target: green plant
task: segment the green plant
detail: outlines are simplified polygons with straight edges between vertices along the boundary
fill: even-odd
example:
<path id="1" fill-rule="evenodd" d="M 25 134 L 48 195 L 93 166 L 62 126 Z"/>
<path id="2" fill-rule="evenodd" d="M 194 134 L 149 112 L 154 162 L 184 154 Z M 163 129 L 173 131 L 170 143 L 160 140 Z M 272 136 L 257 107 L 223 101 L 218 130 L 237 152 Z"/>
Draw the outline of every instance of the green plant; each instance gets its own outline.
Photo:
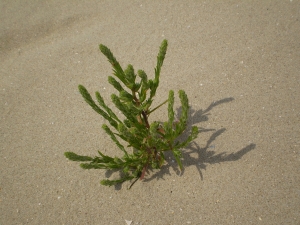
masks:
<path id="1" fill-rule="evenodd" d="M 129 180 L 136 179 L 133 183 L 139 179 L 143 179 L 148 168 L 159 169 L 163 164 L 165 160 L 164 152 L 168 151 L 172 152 L 181 170 L 184 169 L 181 162 L 182 154 L 180 149 L 188 145 L 198 134 L 198 128 L 194 126 L 186 140 L 182 142 L 178 142 L 178 137 L 184 132 L 187 126 L 188 112 L 189 107 L 187 96 L 183 90 L 178 91 L 182 107 L 182 111 L 179 120 L 175 121 L 173 106 L 174 104 L 174 91 L 170 90 L 168 99 L 153 109 L 150 108 L 158 87 L 161 69 L 167 50 L 167 40 L 163 40 L 157 58 L 157 64 L 155 70 L 155 76 L 153 80 L 149 79 L 143 70 L 138 70 L 136 75 L 132 65 L 128 65 L 127 68 L 123 70 L 111 51 L 105 46 L 101 44 L 100 47 L 101 52 L 106 56 L 113 68 L 113 74 L 123 83 L 123 87 L 113 76 L 108 76 L 108 81 L 120 94 L 112 94 L 111 99 L 115 106 L 123 113 L 126 118 L 122 122 L 116 115 L 105 103 L 99 92 L 95 93 L 98 104 L 97 105 L 85 87 L 79 84 L 79 90 L 84 99 L 93 109 L 107 120 L 113 129 L 113 132 L 106 123 L 102 127 L 123 153 L 123 157 L 111 157 L 98 151 L 99 155 L 94 157 L 78 155 L 72 152 L 65 152 L 65 156 L 72 161 L 81 161 L 80 166 L 84 169 L 106 169 L 120 172 L 120 178 L 115 180 L 103 179 L 100 184 L 109 186 Z M 149 124 L 149 117 L 153 111 L 157 109 L 165 103 L 168 103 L 168 121 L 162 123 L 155 121 Z M 127 147 L 132 147 L 132 151 L 128 152 L 118 139 L 128 143 Z M 138 75 L 140 81 L 135 81 Z"/>

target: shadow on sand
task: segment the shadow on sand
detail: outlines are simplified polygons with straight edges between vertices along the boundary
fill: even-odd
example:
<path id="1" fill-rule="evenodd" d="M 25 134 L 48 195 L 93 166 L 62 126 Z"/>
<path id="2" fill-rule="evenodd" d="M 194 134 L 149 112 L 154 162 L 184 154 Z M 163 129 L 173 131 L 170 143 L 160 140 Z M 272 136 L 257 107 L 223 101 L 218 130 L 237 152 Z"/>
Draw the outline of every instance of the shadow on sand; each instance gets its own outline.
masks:
<path id="1" fill-rule="evenodd" d="M 196 166 L 202 180 L 203 180 L 203 175 L 201 170 L 205 170 L 208 164 L 222 163 L 228 161 L 235 161 L 241 159 L 245 154 L 254 149 L 257 146 L 253 143 L 236 152 L 227 154 L 226 152 L 217 153 L 213 150 L 215 145 L 212 145 L 215 139 L 227 130 L 224 128 L 218 130 L 214 129 L 205 129 L 199 126 L 199 136 L 204 132 L 210 132 L 214 131 L 207 142 L 205 147 L 201 147 L 194 141 L 186 148 L 182 150 L 182 155 L 183 157 L 182 162 L 184 167 L 192 166 Z M 201 122 L 208 121 L 209 112 L 215 107 L 221 104 L 230 102 L 234 100 L 234 98 L 225 98 L 218 101 L 214 102 L 209 105 L 207 109 L 195 111 L 191 106 L 189 113 L 189 123 L 186 130 L 187 132 L 182 134 L 180 139 L 185 140 L 192 126 L 194 126 Z M 163 165 L 160 170 L 153 170 L 149 169 L 148 174 L 143 180 L 145 182 L 150 181 L 154 179 L 162 179 L 167 174 L 171 175 L 170 172 L 170 167 L 178 174 L 183 174 L 185 170 L 180 171 L 178 166 L 171 152 L 167 152 L 165 156 L 167 164 Z M 123 184 L 118 184 L 114 186 L 116 190 L 120 190 Z M 177 108 L 177 115 L 180 115 L 181 111 L 181 108 Z M 106 176 L 109 177 L 111 174 L 108 170 Z"/>
<path id="2" fill-rule="evenodd" d="M 214 131 L 207 142 L 205 147 L 201 147 L 194 141 L 185 149 L 183 149 L 182 153 L 183 157 L 182 162 L 184 167 L 192 166 L 196 166 L 200 175 L 200 176 L 203 181 L 203 175 L 201 170 L 205 170 L 208 164 L 213 164 L 220 163 L 228 161 L 235 161 L 241 159 L 245 154 L 254 149 L 256 145 L 252 143 L 240 150 L 236 152 L 230 153 L 225 152 L 217 153 L 213 150 L 215 145 L 212 145 L 215 139 L 227 130 L 224 128 L 218 130 L 212 129 L 206 129 L 199 127 L 199 136 L 204 132 L 209 132 Z M 208 121 L 209 111 L 215 107 L 221 104 L 230 102 L 234 100 L 234 98 L 224 98 L 224 99 L 211 103 L 207 109 L 197 111 L 190 108 L 190 113 L 189 118 L 190 124 L 188 124 L 187 131 L 190 131 L 192 126 L 204 121 Z M 171 152 L 165 154 L 166 161 L 169 163 L 165 165 L 159 171 L 155 170 L 151 173 L 151 177 L 145 178 L 144 181 L 150 181 L 154 179 L 163 179 L 163 175 L 170 174 L 170 167 L 178 174 L 183 174 L 185 171 L 180 171 L 178 165 L 174 162 L 175 160 Z M 185 132 L 182 136 L 183 140 L 189 135 Z M 177 111 L 177 115 L 180 115 L 181 109 L 180 107 Z"/>

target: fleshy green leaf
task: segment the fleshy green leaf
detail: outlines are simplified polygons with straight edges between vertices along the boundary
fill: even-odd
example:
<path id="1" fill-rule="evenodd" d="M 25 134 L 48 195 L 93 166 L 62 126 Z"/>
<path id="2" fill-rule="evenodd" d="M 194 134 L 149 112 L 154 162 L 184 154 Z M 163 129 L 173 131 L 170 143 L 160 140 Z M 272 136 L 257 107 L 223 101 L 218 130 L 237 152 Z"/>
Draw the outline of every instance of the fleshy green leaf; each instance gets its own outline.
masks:
<path id="1" fill-rule="evenodd" d="M 183 148 L 187 146 L 191 141 L 197 138 L 199 131 L 198 127 L 194 126 L 193 125 L 191 133 L 185 141 L 176 145 L 176 148 Z"/>
<path id="2" fill-rule="evenodd" d="M 172 151 L 176 161 L 180 168 L 180 170 L 183 170 L 183 167 L 181 161 L 182 154 L 180 150 L 176 149 L 175 149 Z"/>
<path id="3" fill-rule="evenodd" d="M 66 158 L 70 159 L 68 160 L 77 161 L 91 161 L 94 159 L 88 156 L 84 156 L 78 155 L 76 153 L 70 152 L 65 152 L 64 154 Z"/>
<path id="4" fill-rule="evenodd" d="M 78 87 L 81 94 L 85 100 L 95 111 L 101 115 L 107 120 L 108 120 L 111 125 L 117 129 L 117 122 L 112 118 L 105 112 L 101 109 L 96 104 L 92 98 L 89 93 L 84 86 L 80 85 Z"/>
<path id="5" fill-rule="evenodd" d="M 124 70 L 126 80 L 129 82 L 127 83 L 134 84 L 136 77 L 136 75 L 134 73 L 134 69 L 132 65 L 130 63 L 125 71 Z"/>
<path id="6" fill-rule="evenodd" d="M 96 97 L 100 106 L 105 109 L 109 116 L 113 119 L 119 122 L 121 122 L 118 118 L 113 112 L 105 103 L 102 97 L 99 92 L 96 92 Z"/>
<path id="7" fill-rule="evenodd" d="M 162 44 L 161 44 L 159 52 L 157 58 L 157 65 L 155 69 L 155 78 L 153 82 L 153 86 L 151 90 L 151 95 L 150 93 L 151 98 L 155 96 L 157 88 L 159 84 L 159 80 L 161 68 L 163 64 L 164 59 L 166 54 L 168 44 L 167 40 L 163 40 Z"/>
<path id="8" fill-rule="evenodd" d="M 116 79 L 111 76 L 108 77 L 108 82 L 115 87 L 115 90 L 116 88 L 119 92 L 124 91 L 123 87 L 121 85 L 118 81 L 114 80 Z"/>
<path id="9" fill-rule="evenodd" d="M 101 182 L 100 183 L 105 186 L 112 186 L 117 184 L 122 183 L 128 180 L 131 180 L 137 177 L 133 176 L 128 176 L 126 177 L 125 177 L 121 179 L 111 180 L 107 179 L 101 180 Z"/>
<path id="10" fill-rule="evenodd" d="M 173 129 L 174 113 L 173 107 L 174 103 L 174 91 L 170 90 L 169 92 L 168 107 L 168 115 L 169 119 L 168 124 L 167 122 L 165 126 L 164 126 L 166 134 L 166 138 L 170 138 L 172 139 L 173 135 Z M 172 141 L 174 140 L 170 140 Z"/>
<path id="11" fill-rule="evenodd" d="M 128 154 L 123 145 L 121 145 L 119 141 L 117 139 L 113 133 L 109 128 L 108 126 L 104 124 L 102 127 L 111 138 L 116 144 L 125 154 L 126 155 L 128 156 Z"/>
<path id="12" fill-rule="evenodd" d="M 188 112 L 189 107 L 188 103 L 188 99 L 186 93 L 182 90 L 180 90 L 179 93 L 179 97 L 181 102 L 182 108 L 182 110 L 179 122 L 176 126 L 176 134 L 177 136 L 181 134 L 186 128 L 187 124 Z"/>
<path id="13" fill-rule="evenodd" d="M 111 97 L 112 101 L 115 105 L 127 118 L 128 119 L 133 123 L 138 123 L 136 117 L 133 115 L 132 115 L 130 111 L 125 104 L 124 104 L 120 101 L 119 97 L 114 94 L 112 94 Z"/>
<path id="14" fill-rule="evenodd" d="M 125 76 L 125 74 L 119 63 L 116 59 L 112 53 L 109 48 L 108 48 L 104 45 L 100 44 L 99 46 L 100 50 L 107 58 L 109 62 L 110 62 L 114 69 L 114 75 L 115 75 L 127 86 L 129 84 L 126 79 Z"/>

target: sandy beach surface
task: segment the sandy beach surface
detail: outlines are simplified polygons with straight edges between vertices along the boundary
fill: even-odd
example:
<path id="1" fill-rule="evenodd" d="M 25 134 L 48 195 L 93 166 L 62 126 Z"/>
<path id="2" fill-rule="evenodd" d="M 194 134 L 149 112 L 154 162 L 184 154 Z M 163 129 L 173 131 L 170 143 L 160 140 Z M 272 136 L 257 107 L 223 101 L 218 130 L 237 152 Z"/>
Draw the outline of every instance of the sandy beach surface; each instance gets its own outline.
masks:
<path id="1" fill-rule="evenodd" d="M 132 225 L 237 224 L 300 224 L 300 40 L 300 1 L 293 0 L 237 1 L 114 1 L 57 1 L 15 1 L 1 0 L 0 5 L 0 130 L 1 134 L 0 163 L 0 225 L 29 224 L 96 224 Z M 111 107 L 110 96 L 115 91 L 106 78 L 113 73 L 111 67 L 98 48 L 100 43 L 108 45 L 123 67 L 132 64 L 136 70 L 143 69 L 153 79 L 159 45 L 166 38 L 169 44 L 154 105 L 158 105 L 167 98 L 169 90 L 185 89 L 191 106 L 189 124 L 204 129 L 196 140 L 183 151 L 184 172 L 180 175 L 173 157 L 167 154 L 167 162 L 160 171 L 149 171 L 145 180 L 137 182 L 131 190 L 126 190 L 130 183 L 109 187 L 102 186 L 99 181 L 107 176 L 104 170 L 82 170 L 78 163 L 67 160 L 63 154 L 67 151 L 94 156 L 100 150 L 112 156 L 119 154 L 119 150 L 100 127 L 106 122 L 86 104 L 78 92 L 77 86 L 82 83 L 92 94 L 98 90 Z M 163 120 L 167 117 L 167 106 L 150 116 L 150 121 Z M 175 106 L 180 107 L 177 94 Z"/>

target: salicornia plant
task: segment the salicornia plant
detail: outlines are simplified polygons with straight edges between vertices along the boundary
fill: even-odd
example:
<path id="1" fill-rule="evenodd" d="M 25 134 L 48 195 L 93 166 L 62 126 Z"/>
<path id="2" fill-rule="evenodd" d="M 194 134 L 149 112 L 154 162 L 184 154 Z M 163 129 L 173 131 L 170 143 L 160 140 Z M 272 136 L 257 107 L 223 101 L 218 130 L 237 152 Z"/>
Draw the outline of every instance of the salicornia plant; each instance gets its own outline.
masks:
<path id="1" fill-rule="evenodd" d="M 182 154 L 180 149 L 188 145 L 198 134 L 198 128 L 194 126 L 186 140 L 182 142 L 178 141 L 178 137 L 184 132 L 187 126 L 188 112 L 189 107 L 187 95 L 183 90 L 179 90 L 179 97 L 181 102 L 182 108 L 180 117 L 175 121 L 173 106 L 174 104 L 174 91 L 170 90 L 169 95 L 167 100 L 154 108 L 151 108 L 159 83 L 160 74 L 167 49 L 167 40 L 163 40 L 157 58 L 157 64 L 155 70 L 155 76 L 153 80 L 149 79 L 143 70 L 138 70 L 136 74 L 133 67 L 130 63 L 124 71 L 110 50 L 105 46 L 101 44 L 100 47 L 101 52 L 106 56 L 113 68 L 113 76 L 108 76 L 108 82 L 120 93 L 111 95 L 111 99 L 114 104 L 124 115 L 126 119 L 122 120 L 107 106 L 99 92 L 96 93 L 97 104 L 93 99 L 85 87 L 79 84 L 79 90 L 84 99 L 92 108 L 109 122 L 110 126 L 103 124 L 102 127 L 123 153 L 122 157 L 113 157 L 106 155 L 99 151 L 99 155 L 94 157 L 78 155 L 72 152 L 65 152 L 65 156 L 72 161 L 78 161 L 83 162 L 79 165 L 84 169 L 104 169 L 108 170 L 119 171 L 122 176 L 118 179 L 112 180 L 106 179 L 102 180 L 100 184 L 109 186 L 129 180 L 135 179 L 134 183 L 138 178 L 143 179 L 148 168 L 157 169 L 161 168 L 165 160 L 165 152 L 171 150 L 181 170 L 184 169 L 181 162 Z M 164 122 L 155 121 L 150 124 L 149 117 L 153 111 L 157 109 L 165 103 L 168 103 L 168 121 Z M 132 147 L 128 150 L 120 143 L 120 139 L 129 144 L 126 147 Z M 141 78 L 137 81 L 137 77 Z"/>

